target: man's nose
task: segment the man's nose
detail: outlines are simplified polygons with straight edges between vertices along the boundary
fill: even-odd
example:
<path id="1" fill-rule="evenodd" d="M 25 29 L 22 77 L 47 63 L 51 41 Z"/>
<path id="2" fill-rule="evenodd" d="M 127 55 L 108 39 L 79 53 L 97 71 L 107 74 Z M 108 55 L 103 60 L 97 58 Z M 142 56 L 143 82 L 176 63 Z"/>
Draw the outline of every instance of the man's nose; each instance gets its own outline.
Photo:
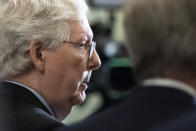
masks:
<path id="1" fill-rule="evenodd" d="M 94 70 L 98 69 L 101 65 L 101 61 L 99 56 L 96 50 L 94 49 L 92 56 L 89 60 L 88 63 L 88 68 L 87 66 L 88 69 L 86 70 Z"/>

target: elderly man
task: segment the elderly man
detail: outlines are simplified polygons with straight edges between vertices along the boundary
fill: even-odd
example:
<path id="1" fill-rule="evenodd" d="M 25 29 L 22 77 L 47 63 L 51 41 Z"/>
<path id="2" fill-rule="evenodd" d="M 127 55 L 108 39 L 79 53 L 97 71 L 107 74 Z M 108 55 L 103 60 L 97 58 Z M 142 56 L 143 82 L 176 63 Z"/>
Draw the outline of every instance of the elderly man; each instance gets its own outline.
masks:
<path id="1" fill-rule="evenodd" d="M 196 110 L 196 106 L 193 98 L 196 96 L 196 36 L 196 0 L 128 0 L 125 9 L 125 26 L 128 48 L 129 46 L 130 57 L 134 64 L 135 76 L 140 84 L 132 91 L 127 99 L 122 103 L 102 113 L 88 119 L 78 124 L 72 126 L 72 130 L 77 131 L 145 131 L 159 124 L 175 118 L 190 110 Z"/>
<path id="2" fill-rule="evenodd" d="M 1 81 L 0 88 L 0 130 L 5 131 L 47 131 L 64 125 L 61 122 L 70 112 L 73 106 L 82 103 L 85 99 L 85 91 L 91 75 L 91 72 L 100 67 L 100 59 L 95 49 L 96 43 L 92 41 L 93 35 L 86 16 L 87 16 L 88 7 L 83 0 L 1 0 L 0 3 L 1 7 L 0 14 L 0 77 Z"/>

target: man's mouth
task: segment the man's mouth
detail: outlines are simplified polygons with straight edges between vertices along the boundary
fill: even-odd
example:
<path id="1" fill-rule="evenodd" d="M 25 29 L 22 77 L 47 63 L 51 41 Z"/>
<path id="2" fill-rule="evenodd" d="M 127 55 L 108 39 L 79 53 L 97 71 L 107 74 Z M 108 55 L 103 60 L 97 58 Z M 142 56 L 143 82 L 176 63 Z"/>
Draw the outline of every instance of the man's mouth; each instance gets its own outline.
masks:
<path id="1" fill-rule="evenodd" d="M 81 92 L 86 90 L 88 88 L 88 84 L 90 80 L 91 72 L 90 73 L 86 72 L 85 77 L 83 77 L 83 80 L 81 84 L 80 83 L 80 88 L 79 89 Z M 87 73 L 88 73 L 88 74 L 87 75 Z"/>
<path id="2" fill-rule="evenodd" d="M 80 86 L 80 91 L 85 91 L 88 87 L 88 82 L 87 81 L 83 81 Z"/>

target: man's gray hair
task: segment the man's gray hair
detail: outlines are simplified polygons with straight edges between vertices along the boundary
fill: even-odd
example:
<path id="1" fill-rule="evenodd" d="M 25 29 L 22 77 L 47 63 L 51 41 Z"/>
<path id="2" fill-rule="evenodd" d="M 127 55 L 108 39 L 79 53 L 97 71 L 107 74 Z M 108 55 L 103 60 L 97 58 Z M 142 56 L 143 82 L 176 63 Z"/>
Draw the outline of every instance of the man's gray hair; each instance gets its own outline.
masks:
<path id="1" fill-rule="evenodd" d="M 5 79 L 8 77 L 12 77 L 32 68 L 32 63 L 27 57 L 28 48 L 31 40 L 38 40 L 42 43 L 45 48 L 55 48 L 61 44 L 63 40 L 68 40 L 70 35 L 70 29 L 68 24 L 66 20 L 77 20 L 81 19 L 87 15 L 88 8 L 84 0 L 1 0 L 0 3 L 0 64 L 0 79 Z"/>
<path id="2" fill-rule="evenodd" d="M 136 76 L 141 80 L 148 78 L 161 77 L 167 77 L 169 73 L 179 72 L 183 73 L 188 76 L 196 76 L 196 0 L 128 0 L 126 4 L 125 11 L 125 27 L 127 39 L 128 46 L 130 50 L 130 55 L 134 65 Z"/>

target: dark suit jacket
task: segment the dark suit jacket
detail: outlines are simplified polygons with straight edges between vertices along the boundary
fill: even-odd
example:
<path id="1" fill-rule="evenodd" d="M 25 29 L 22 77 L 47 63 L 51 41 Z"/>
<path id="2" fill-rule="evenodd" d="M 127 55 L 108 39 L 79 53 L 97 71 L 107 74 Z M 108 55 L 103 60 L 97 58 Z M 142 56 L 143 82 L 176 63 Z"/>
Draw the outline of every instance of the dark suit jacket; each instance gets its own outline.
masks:
<path id="1" fill-rule="evenodd" d="M 87 119 L 81 122 L 70 127 L 74 131 L 146 131 L 159 124 L 174 118 L 192 109 L 196 109 L 193 97 L 179 90 L 165 87 L 160 87 L 151 86 L 147 87 L 138 87 L 133 90 L 130 94 L 128 98 L 122 103 L 103 112 Z"/>
<path id="2" fill-rule="evenodd" d="M 42 104 L 38 98 L 28 90 L 22 87 L 21 86 L 6 82 L 4 82 L 0 84 L 0 131 L 49 131 L 55 129 L 59 127 L 64 126 L 65 130 L 66 131 L 66 126 L 62 123 L 54 118 L 49 112 L 46 107 Z"/>
<path id="3" fill-rule="evenodd" d="M 152 129 L 152 131 L 196 131 L 196 110 L 192 111 L 191 111 L 187 113 L 186 113 L 179 117 L 173 120 L 169 121 L 166 123 L 160 125 Z"/>

